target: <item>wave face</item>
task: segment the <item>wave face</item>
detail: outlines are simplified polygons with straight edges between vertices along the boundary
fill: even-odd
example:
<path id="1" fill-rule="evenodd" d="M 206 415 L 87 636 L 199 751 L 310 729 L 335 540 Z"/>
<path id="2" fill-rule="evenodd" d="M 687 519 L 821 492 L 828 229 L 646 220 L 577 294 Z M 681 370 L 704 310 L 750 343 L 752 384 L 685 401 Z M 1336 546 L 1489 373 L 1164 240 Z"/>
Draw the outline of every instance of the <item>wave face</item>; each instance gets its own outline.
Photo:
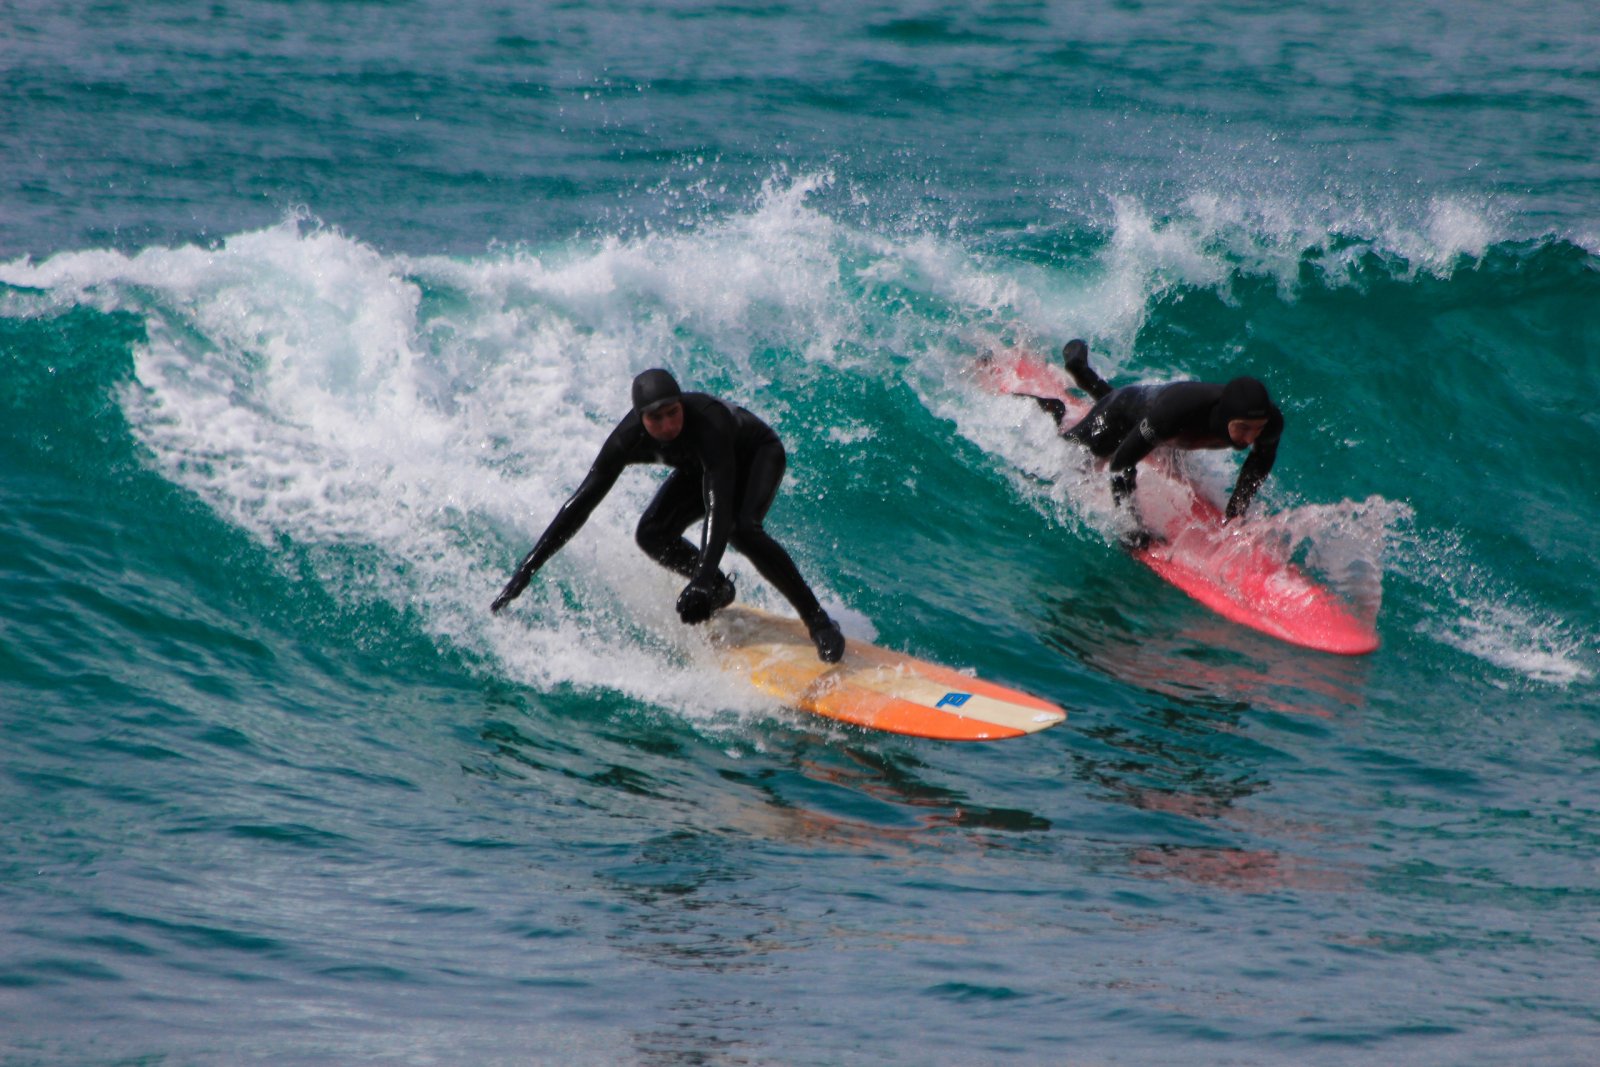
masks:
<path id="1" fill-rule="evenodd" d="M 1593 162 L 1572 147 L 1600 104 L 1570 42 L 1511 9 L 1262 15 L 1246 7 L 918 13 L 889 6 L 450 10 L 250 4 L 204 16 L 160 5 L 18 15 L 5 139 L 26 147 L 0 204 L 0 727 L 4 732 L 0 1043 L 9 1061 L 468 1059 L 474 1062 L 1055 1062 L 1062 1053 L 1167 1062 L 1208 1043 L 1236 1063 L 1502 1059 L 1561 1064 L 1599 1037 L 1590 940 L 1597 739 L 1600 307 Z M 956 746 L 857 732 L 776 707 L 721 671 L 671 612 L 677 584 L 632 544 L 661 472 L 634 468 L 508 613 L 486 605 L 593 460 L 638 371 L 652 365 L 761 414 L 786 441 L 790 470 L 768 522 L 848 632 L 1033 691 L 1070 709 L 1063 727 L 1003 745 Z M 1105 487 L 1028 404 L 979 389 L 972 362 L 998 346 L 1052 353 L 1081 336 L 1113 383 L 1254 374 L 1270 384 L 1288 427 L 1250 533 L 1310 570 L 1377 625 L 1383 648 L 1353 661 L 1296 650 L 1214 618 L 1125 557 Z M 744 599 L 787 610 L 741 557 L 728 557 Z M 1220 498 L 1238 458 L 1206 454 L 1191 469 Z"/>

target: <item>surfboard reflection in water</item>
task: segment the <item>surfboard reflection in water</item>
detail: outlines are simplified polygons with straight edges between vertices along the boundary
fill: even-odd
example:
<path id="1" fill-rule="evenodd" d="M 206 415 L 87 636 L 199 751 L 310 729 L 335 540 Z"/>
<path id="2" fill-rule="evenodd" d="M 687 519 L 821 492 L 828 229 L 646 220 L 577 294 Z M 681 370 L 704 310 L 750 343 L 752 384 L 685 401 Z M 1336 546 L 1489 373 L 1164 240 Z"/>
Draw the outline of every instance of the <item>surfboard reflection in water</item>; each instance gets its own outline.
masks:
<path id="1" fill-rule="evenodd" d="M 1171 630 L 1158 630 L 1148 624 L 1149 613 L 1142 624 L 1135 624 L 1117 611 L 1118 590 L 1101 582 L 1090 582 L 1081 591 L 1082 597 L 1042 596 L 1040 606 L 1044 619 L 1041 635 L 1043 642 L 1114 678 L 1176 700 L 1214 706 L 1251 705 L 1287 715 L 1339 718 L 1361 711 L 1365 704 L 1365 685 L 1370 668 L 1366 660 L 1298 650 L 1205 615 L 1199 608 L 1184 604 L 1169 605 L 1165 611 L 1153 614 L 1161 622 L 1178 615 Z"/>

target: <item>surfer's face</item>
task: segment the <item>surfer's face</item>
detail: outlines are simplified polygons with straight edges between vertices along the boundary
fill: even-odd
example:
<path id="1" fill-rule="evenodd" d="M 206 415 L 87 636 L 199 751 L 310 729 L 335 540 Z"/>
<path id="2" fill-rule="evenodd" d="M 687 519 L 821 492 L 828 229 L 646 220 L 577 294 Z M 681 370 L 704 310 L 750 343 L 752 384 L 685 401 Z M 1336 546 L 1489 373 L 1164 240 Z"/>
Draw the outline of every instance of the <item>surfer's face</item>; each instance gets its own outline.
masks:
<path id="1" fill-rule="evenodd" d="M 1268 419 L 1235 419 L 1228 422 L 1227 429 L 1230 440 L 1236 448 L 1243 448 L 1253 445 L 1263 431 L 1267 423 Z"/>
<path id="2" fill-rule="evenodd" d="M 641 415 L 646 432 L 654 439 L 663 443 L 673 441 L 681 432 L 683 427 L 684 409 L 680 402 L 674 402 Z"/>

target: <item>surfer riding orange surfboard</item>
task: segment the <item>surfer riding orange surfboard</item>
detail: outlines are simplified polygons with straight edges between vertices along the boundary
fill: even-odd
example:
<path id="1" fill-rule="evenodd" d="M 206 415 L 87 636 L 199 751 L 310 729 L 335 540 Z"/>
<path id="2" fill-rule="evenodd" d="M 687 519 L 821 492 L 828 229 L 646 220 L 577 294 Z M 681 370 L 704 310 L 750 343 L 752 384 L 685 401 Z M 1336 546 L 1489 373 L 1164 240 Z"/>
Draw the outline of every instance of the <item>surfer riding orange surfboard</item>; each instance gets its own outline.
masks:
<path id="1" fill-rule="evenodd" d="M 631 390 L 633 405 L 608 436 L 582 483 L 561 508 L 490 607 L 496 614 L 525 590 L 535 572 L 576 534 L 628 465 L 663 464 L 673 468 L 640 519 L 636 534 L 638 545 L 659 564 L 689 579 L 675 605 L 683 623 L 701 624 L 735 599 L 734 582 L 718 568 L 727 546 L 739 550 L 800 614 L 821 661 L 838 662 L 846 645 L 839 627 L 820 604 L 786 550 L 764 530 L 764 522 L 786 467 L 786 451 L 772 428 L 748 411 L 700 392 L 684 393 L 668 370 L 653 368 L 636 375 Z M 685 527 L 701 522 L 700 546 L 682 536 Z"/>
<path id="2" fill-rule="evenodd" d="M 787 460 L 775 432 L 750 412 L 701 393 L 683 393 L 668 371 L 653 368 L 636 376 L 632 388 L 633 408 L 608 436 L 585 479 L 560 510 L 490 607 L 497 614 L 524 591 L 539 568 L 576 534 L 628 465 L 660 462 L 674 468 L 639 521 L 636 541 L 657 562 L 690 580 L 676 603 L 681 620 L 692 625 L 712 621 L 710 641 L 725 669 L 744 675 L 755 687 L 796 708 L 874 729 L 945 740 L 991 740 L 1031 733 L 1063 721 L 1066 713 L 1052 703 L 942 666 L 860 642 L 848 648 L 839 627 L 823 609 L 785 550 L 762 528 Z M 801 623 L 750 608 L 730 608 L 735 592 L 732 581 L 717 568 L 727 546 L 736 547 L 797 610 Z M 681 536 L 686 525 L 702 522 L 700 547 Z"/>

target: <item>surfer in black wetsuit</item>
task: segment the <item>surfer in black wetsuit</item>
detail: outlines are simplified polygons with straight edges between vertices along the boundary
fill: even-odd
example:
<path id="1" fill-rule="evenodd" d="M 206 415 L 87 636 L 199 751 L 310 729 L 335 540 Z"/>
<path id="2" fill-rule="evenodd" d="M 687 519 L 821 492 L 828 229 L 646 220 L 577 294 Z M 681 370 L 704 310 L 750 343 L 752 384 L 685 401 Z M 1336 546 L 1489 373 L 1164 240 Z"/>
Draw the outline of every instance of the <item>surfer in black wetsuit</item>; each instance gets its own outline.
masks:
<path id="1" fill-rule="evenodd" d="M 576 534 L 628 465 L 665 464 L 673 469 L 640 519 L 635 535 L 638 545 L 661 565 L 689 579 L 675 605 L 683 623 L 699 624 L 735 599 L 735 583 L 718 569 L 726 547 L 735 547 L 798 610 L 823 662 L 839 662 L 846 644 L 838 625 L 821 606 L 786 550 L 765 532 L 763 523 L 786 467 L 785 449 L 772 429 L 750 412 L 702 393 L 683 393 L 670 372 L 652 368 L 635 377 L 632 387 L 633 408 L 611 432 L 582 483 L 561 508 L 490 608 L 496 614 L 525 590 L 535 572 Z M 703 521 L 700 548 L 681 535 L 695 521 Z"/>
<path id="2" fill-rule="evenodd" d="M 1087 344 L 1075 339 L 1063 348 L 1064 365 L 1077 386 L 1097 401 L 1091 411 L 1074 425 L 1059 428 L 1062 437 L 1082 443 L 1098 458 L 1108 460 L 1114 502 L 1121 506 L 1131 499 L 1136 483 L 1136 464 L 1160 444 L 1183 449 L 1250 449 L 1225 510 L 1225 521 L 1242 516 L 1273 466 L 1284 420 L 1261 381 L 1243 376 L 1222 384 L 1187 381 L 1156 385 L 1135 385 L 1114 389 L 1089 366 Z M 1060 423 L 1066 414 L 1065 405 L 1056 398 L 1032 397 Z"/>

